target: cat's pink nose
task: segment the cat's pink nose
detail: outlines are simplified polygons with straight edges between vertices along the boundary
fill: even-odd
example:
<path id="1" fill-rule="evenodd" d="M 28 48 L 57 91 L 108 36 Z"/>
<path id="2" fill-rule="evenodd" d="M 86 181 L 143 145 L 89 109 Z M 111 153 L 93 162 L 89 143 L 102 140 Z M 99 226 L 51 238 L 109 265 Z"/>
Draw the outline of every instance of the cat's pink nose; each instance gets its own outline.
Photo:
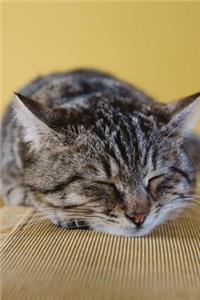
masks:
<path id="1" fill-rule="evenodd" d="M 141 225 L 144 223 L 145 217 L 146 219 L 147 214 L 143 213 L 138 214 L 134 213 L 136 214 L 127 211 L 125 214 L 127 218 L 133 222 L 138 228 L 142 226 Z"/>

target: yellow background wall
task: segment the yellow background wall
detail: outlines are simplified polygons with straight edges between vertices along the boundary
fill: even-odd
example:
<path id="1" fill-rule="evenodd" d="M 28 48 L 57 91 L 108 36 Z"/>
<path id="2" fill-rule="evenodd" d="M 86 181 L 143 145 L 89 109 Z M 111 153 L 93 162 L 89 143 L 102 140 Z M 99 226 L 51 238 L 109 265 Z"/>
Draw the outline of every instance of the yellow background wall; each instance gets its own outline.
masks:
<path id="1" fill-rule="evenodd" d="M 111 3 L 97 2 L 93 3 L 47 2 L 4 2 L 2 6 L 2 96 L 2 107 L 4 107 L 13 91 L 37 75 L 59 70 L 66 70 L 77 67 L 96 67 L 113 73 L 124 79 L 134 83 L 162 101 L 168 101 L 196 92 L 200 89 L 200 2 L 173 2 L 157 2 L 151 3 L 147 2 Z"/>

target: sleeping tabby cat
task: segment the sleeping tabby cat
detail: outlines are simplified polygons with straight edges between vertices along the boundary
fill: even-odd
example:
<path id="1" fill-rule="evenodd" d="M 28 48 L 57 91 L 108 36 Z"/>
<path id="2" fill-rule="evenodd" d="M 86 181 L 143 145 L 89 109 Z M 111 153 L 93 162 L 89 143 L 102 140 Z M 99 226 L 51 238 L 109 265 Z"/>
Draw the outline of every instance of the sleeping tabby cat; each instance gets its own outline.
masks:
<path id="1" fill-rule="evenodd" d="M 199 117 L 200 93 L 169 104 L 160 104 L 134 87 L 107 74 L 92 70 L 77 70 L 69 73 L 60 73 L 38 78 L 20 90 L 15 96 L 4 116 L 2 129 L 1 166 L 2 195 L 6 204 L 15 205 L 32 205 L 44 213 L 54 224 L 67 228 L 88 228 L 113 234 L 129 236 L 141 236 L 147 234 L 159 224 L 179 214 L 192 200 L 195 187 L 195 181 L 200 162 L 200 139 L 192 132 L 192 128 Z"/>

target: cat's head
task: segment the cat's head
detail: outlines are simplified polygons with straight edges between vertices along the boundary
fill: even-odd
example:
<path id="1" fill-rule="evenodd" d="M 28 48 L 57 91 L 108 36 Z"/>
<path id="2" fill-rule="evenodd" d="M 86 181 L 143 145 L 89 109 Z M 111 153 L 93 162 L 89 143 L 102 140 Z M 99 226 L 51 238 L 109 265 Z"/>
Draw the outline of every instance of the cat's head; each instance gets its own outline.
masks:
<path id="1" fill-rule="evenodd" d="M 91 100 L 90 103 L 78 104 L 73 107 L 57 108 L 51 108 L 18 94 L 15 103 L 17 117 L 22 126 L 22 134 L 24 141 L 29 149 L 29 152 L 25 159 L 24 181 L 27 189 L 33 197 L 35 205 L 47 215 L 53 223 L 68 228 L 90 228 L 96 230 L 120 235 L 133 236 L 141 236 L 147 234 L 159 224 L 179 214 L 182 210 L 191 201 L 195 182 L 196 163 L 199 162 L 200 144 L 197 137 L 192 135 L 190 130 L 196 114 L 199 119 L 200 93 L 167 105 L 154 104 L 150 107 L 144 106 L 139 113 L 131 100 L 101 98 Z"/>

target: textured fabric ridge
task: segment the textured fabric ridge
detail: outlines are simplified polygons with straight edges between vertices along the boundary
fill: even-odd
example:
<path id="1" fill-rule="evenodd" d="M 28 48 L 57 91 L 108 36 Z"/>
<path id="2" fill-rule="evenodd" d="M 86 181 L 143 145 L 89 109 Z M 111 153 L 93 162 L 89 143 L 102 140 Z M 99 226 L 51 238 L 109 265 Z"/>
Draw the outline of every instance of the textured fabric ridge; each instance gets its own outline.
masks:
<path id="1" fill-rule="evenodd" d="M 28 220 L 22 221 L 3 243 L 1 251 L 1 269 L 2 299 L 6 300 L 53 299 L 65 299 L 69 300 L 84 299 L 92 300 L 99 299 L 122 299 L 147 300 L 162 299 L 200 299 L 200 253 L 199 249 L 200 233 L 200 222 L 198 218 L 184 217 L 161 226 L 152 235 L 141 238 L 134 238 L 118 237 L 90 231 L 72 230 L 67 230 L 55 227 L 46 220 L 39 220 L 33 211 Z"/>

